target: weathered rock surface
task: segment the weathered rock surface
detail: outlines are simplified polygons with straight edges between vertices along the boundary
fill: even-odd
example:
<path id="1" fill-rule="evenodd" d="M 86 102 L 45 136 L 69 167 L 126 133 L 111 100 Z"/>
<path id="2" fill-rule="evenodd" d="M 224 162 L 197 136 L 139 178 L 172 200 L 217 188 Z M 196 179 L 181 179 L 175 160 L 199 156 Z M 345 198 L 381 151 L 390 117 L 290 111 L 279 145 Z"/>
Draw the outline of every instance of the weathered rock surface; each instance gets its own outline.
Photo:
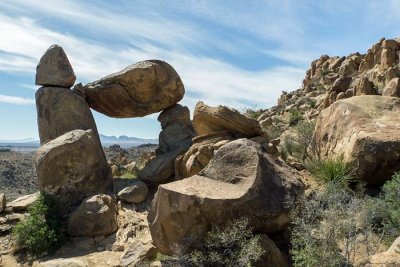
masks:
<path id="1" fill-rule="evenodd" d="M 39 195 L 39 193 L 33 193 L 35 194 L 25 195 L 20 197 L 8 203 L 7 203 L 6 207 L 10 209 L 15 212 L 24 211 L 26 210 L 35 202 Z"/>
<path id="2" fill-rule="evenodd" d="M 93 236 L 106 235 L 115 232 L 117 229 L 117 210 L 113 199 L 109 195 L 101 194 L 86 198 L 79 207 L 72 212 L 68 219 L 68 234 L 71 236 Z"/>
<path id="3" fill-rule="evenodd" d="M 147 185 L 143 182 L 139 180 L 135 180 L 133 184 L 132 185 L 121 190 L 118 194 L 118 198 L 126 202 L 133 203 L 139 203 L 143 202 L 146 198 L 148 193 L 148 189 Z"/>
<path id="4" fill-rule="evenodd" d="M 370 184 L 381 184 L 385 181 L 390 178 L 393 172 L 400 170 L 400 134 L 399 136 L 400 124 L 399 116 L 400 110 L 400 99 L 380 96 L 358 96 L 336 102 L 327 109 L 321 112 L 316 125 L 313 141 L 315 143 L 320 158 L 343 157 L 344 161 L 351 162 L 358 178 L 364 180 Z"/>
<path id="5" fill-rule="evenodd" d="M 400 78 L 392 78 L 384 88 L 382 92 L 382 95 L 385 96 L 396 97 L 400 97 Z"/>
<path id="6" fill-rule="evenodd" d="M 256 262 L 255 266 L 260 267 L 268 266 L 279 267 L 287 267 L 288 263 L 286 259 L 283 254 L 272 240 L 266 235 L 261 235 L 260 241 L 260 245 L 264 251 L 264 253 L 261 257 L 261 259 L 257 262 Z"/>
<path id="7" fill-rule="evenodd" d="M 88 84 L 83 87 L 76 88 L 79 93 L 85 97 L 90 107 L 101 113 L 111 117 L 121 118 L 140 117 L 161 111 L 179 102 L 183 97 L 185 91 L 184 86 L 178 74 L 168 63 L 158 60 L 147 60 L 132 65 L 119 72 L 107 76 L 97 81 Z"/>
<path id="8" fill-rule="evenodd" d="M 376 93 L 372 82 L 366 77 L 361 77 L 357 84 L 356 84 L 354 93 L 356 96 L 363 95 L 376 95 Z"/>
<path id="9" fill-rule="evenodd" d="M 111 183 L 111 173 L 100 144 L 92 130 L 74 130 L 46 143 L 37 150 L 35 162 L 38 176 L 38 185 L 39 189 L 50 194 L 56 195 L 65 206 L 70 206 L 78 204 L 85 198 L 94 194 L 105 192 L 108 187 Z"/>
<path id="10" fill-rule="evenodd" d="M 215 151 L 225 144 L 233 140 L 233 137 L 226 132 L 222 131 L 223 132 L 215 132 L 211 134 L 204 135 L 193 138 L 193 144 L 187 152 L 177 157 L 175 163 L 175 173 L 176 179 L 180 179 L 189 177 L 194 175 L 200 172 L 209 162 L 213 156 Z"/>
<path id="11" fill-rule="evenodd" d="M 73 85 L 76 79 L 74 72 L 70 63 L 62 47 L 56 45 L 52 45 L 44 54 L 40 60 L 36 70 L 36 78 L 35 83 L 36 85 L 51 86 L 57 86 L 69 88 Z"/>
<path id="12" fill-rule="evenodd" d="M 100 141 L 94 119 L 89 107 L 84 98 L 83 98 L 69 89 L 53 87 L 41 87 L 36 93 L 36 104 L 38 120 L 39 137 L 42 145 L 43 144 L 48 141 L 56 138 L 70 131 L 78 129 L 87 130 L 92 129 L 96 137 L 100 143 Z"/>
<path id="13" fill-rule="evenodd" d="M 37 261 L 33 263 L 32 267 L 89 267 L 83 260 L 79 259 L 71 258 L 73 259 L 65 259 L 59 258 L 61 259 L 55 259 L 47 261 L 43 261 L 41 262 Z"/>
<path id="14" fill-rule="evenodd" d="M 157 250 L 151 243 L 151 242 L 146 243 L 139 241 L 135 243 L 130 245 L 127 250 L 125 250 L 120 259 L 121 263 L 120 263 L 122 267 L 123 267 L 149 266 L 151 260 L 155 258 L 157 254 Z"/>
<path id="15" fill-rule="evenodd" d="M 376 267 L 374 266 L 383 267 L 395 267 L 400 266 L 400 250 L 399 246 L 400 242 L 400 237 L 398 237 L 390 247 L 387 251 L 376 254 L 370 257 L 368 261 L 365 265 L 367 267 Z"/>
<path id="16" fill-rule="evenodd" d="M 4 193 L 0 193 L 0 213 L 4 211 L 6 207 L 6 198 Z"/>
<path id="17" fill-rule="evenodd" d="M 171 253 L 174 246 L 178 245 L 190 246 L 191 242 L 200 237 L 213 225 L 224 225 L 235 219 L 242 217 L 248 218 L 251 226 L 258 232 L 272 233 L 286 229 L 289 223 L 289 210 L 285 204 L 289 200 L 293 200 L 303 191 L 303 185 L 298 174 L 282 162 L 265 153 L 259 144 L 246 139 L 240 139 L 228 143 L 220 148 L 205 169 L 195 176 L 171 183 L 160 185 L 153 201 L 148 220 L 154 244 L 162 253 Z"/>
<path id="18" fill-rule="evenodd" d="M 253 137 L 258 136 L 263 134 L 263 132 L 258 121 L 249 118 L 243 115 L 237 111 L 224 106 L 212 107 L 208 106 L 202 102 L 198 102 L 195 108 L 193 118 L 193 125 L 197 135 L 203 135 L 210 134 L 214 132 L 225 131 L 230 134 L 235 138 L 249 137 Z"/>
<path id="19" fill-rule="evenodd" d="M 156 156 L 148 162 L 144 168 L 139 172 L 138 177 L 142 180 L 152 185 L 156 185 L 164 183 L 174 177 L 175 171 L 175 160 L 177 156 L 186 152 L 192 144 L 192 139 L 195 135 L 190 118 L 189 108 L 176 104 L 160 113 L 158 120 L 161 122 L 162 130 L 159 136 L 159 146 L 156 151 Z"/>

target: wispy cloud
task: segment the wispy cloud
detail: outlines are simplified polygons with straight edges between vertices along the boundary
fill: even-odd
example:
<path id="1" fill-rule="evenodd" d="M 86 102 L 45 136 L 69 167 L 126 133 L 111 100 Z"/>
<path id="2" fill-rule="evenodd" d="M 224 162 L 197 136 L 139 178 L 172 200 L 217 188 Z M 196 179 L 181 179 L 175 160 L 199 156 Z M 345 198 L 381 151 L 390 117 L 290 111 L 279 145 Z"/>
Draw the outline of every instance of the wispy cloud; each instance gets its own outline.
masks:
<path id="1" fill-rule="evenodd" d="M 0 93 L 0 103 L 12 104 L 21 105 L 31 105 L 35 103 L 35 101 L 34 99 L 30 99 L 21 97 L 14 96 L 2 95 Z"/>

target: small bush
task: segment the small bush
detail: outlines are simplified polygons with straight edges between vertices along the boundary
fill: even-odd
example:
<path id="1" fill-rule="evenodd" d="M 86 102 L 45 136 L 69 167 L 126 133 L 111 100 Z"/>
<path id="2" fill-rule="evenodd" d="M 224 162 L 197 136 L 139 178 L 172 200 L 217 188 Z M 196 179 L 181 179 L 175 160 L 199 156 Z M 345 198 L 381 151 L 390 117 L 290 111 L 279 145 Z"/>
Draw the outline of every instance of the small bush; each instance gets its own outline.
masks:
<path id="1" fill-rule="evenodd" d="M 314 155 L 315 146 L 312 140 L 313 135 L 315 126 L 315 122 L 300 121 L 294 129 L 294 137 L 286 137 L 284 141 L 285 146 L 283 148 L 283 153 L 290 155 L 294 157 L 303 162 L 309 157 L 309 152 Z"/>
<path id="2" fill-rule="evenodd" d="M 290 112 L 289 119 L 289 126 L 293 126 L 297 125 L 298 122 L 303 118 L 299 110 L 295 109 L 292 109 L 288 112 Z"/>
<path id="3" fill-rule="evenodd" d="M 353 266 L 356 262 L 356 255 L 363 255 L 367 257 L 376 253 L 379 247 L 382 233 L 376 223 L 375 218 L 376 213 L 382 212 L 382 207 L 369 206 L 369 198 L 364 196 L 359 196 L 354 192 L 344 188 L 334 182 L 327 182 L 325 190 L 318 192 L 309 199 L 302 198 L 294 207 L 292 214 L 291 241 L 291 248 L 290 252 L 294 266 L 314 267 L 315 266 Z"/>
<path id="4" fill-rule="evenodd" d="M 63 222 L 61 218 L 61 208 L 55 200 L 54 198 L 46 194 L 41 194 L 33 205 L 29 209 L 29 215 L 25 220 L 18 223 L 13 230 L 13 233 L 17 239 L 21 242 L 29 253 L 35 256 L 40 256 L 53 253 L 65 240 L 65 236 L 63 232 Z"/>
<path id="5" fill-rule="evenodd" d="M 354 180 L 353 172 L 350 165 L 346 163 L 341 159 L 330 159 L 322 160 L 318 159 L 314 159 L 306 162 L 306 167 L 309 172 L 318 180 L 323 183 L 334 182 L 338 185 L 344 186 L 348 186 L 350 182 Z"/>
<path id="6" fill-rule="evenodd" d="M 236 221 L 231 225 L 223 229 L 219 228 L 214 228 L 208 233 L 201 246 L 187 255 L 181 257 L 181 262 L 186 266 L 220 267 L 244 267 L 251 266 L 262 257 L 263 251 L 260 245 L 260 237 L 252 235 L 252 229 L 249 227 L 247 218 Z"/>

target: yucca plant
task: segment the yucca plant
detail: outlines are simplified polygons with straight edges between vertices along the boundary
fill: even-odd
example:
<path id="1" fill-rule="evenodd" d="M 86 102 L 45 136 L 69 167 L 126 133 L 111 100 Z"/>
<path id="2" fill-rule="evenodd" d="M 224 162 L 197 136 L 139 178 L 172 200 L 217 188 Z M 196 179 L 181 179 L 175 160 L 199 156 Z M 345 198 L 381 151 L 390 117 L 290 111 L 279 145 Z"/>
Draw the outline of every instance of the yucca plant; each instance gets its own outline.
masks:
<path id="1" fill-rule="evenodd" d="M 310 160 L 306 162 L 306 167 L 309 172 L 319 181 L 324 183 L 333 182 L 338 185 L 347 186 L 354 181 L 354 172 L 351 167 L 351 165 L 345 162 L 342 159 L 338 158 L 336 159 L 324 159 L 326 160 L 316 159 Z"/>

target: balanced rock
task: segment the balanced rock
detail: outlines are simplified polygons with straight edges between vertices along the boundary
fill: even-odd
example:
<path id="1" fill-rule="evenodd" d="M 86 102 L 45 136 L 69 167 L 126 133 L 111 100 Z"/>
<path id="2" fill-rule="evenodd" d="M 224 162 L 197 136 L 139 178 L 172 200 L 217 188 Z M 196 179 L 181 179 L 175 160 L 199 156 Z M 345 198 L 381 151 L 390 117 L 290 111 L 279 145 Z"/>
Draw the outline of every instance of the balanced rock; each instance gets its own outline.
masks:
<path id="1" fill-rule="evenodd" d="M 136 63 L 119 72 L 107 76 L 97 81 L 88 84 L 83 87 L 77 87 L 76 90 L 85 97 L 90 107 L 101 113 L 111 117 L 121 118 L 140 117 L 161 111 L 179 102 L 183 97 L 185 91 L 182 81 L 177 73 L 168 63 L 158 60 L 149 60 Z"/>
<path id="2" fill-rule="evenodd" d="M 41 87 L 36 93 L 36 104 L 38 120 L 39 137 L 42 145 L 43 144 L 48 141 L 56 138 L 70 131 L 78 129 L 87 130 L 92 129 L 96 139 L 100 142 L 95 122 L 89 107 L 84 98 L 68 89 L 56 87 Z"/>
<path id="3" fill-rule="evenodd" d="M 192 139 L 195 135 L 190 118 L 189 108 L 176 104 L 160 113 L 158 120 L 161 122 L 162 130 L 159 136 L 159 146 L 156 151 L 156 156 L 150 160 L 143 169 L 139 172 L 138 177 L 142 180 L 152 185 L 156 185 L 167 182 L 174 177 L 175 171 L 175 160 L 179 155 L 184 153 L 189 149 L 192 144 Z"/>
<path id="4" fill-rule="evenodd" d="M 197 136 L 193 139 L 193 144 L 188 151 L 184 154 L 178 156 L 175 162 L 175 173 L 176 179 L 180 179 L 189 177 L 194 175 L 198 173 L 207 166 L 213 156 L 215 151 L 217 150 L 225 144 L 233 140 L 232 136 L 227 133 L 223 131 L 221 132 L 216 132 L 209 134 L 205 135 Z"/>
<path id="5" fill-rule="evenodd" d="M 212 107 L 208 106 L 202 102 L 198 102 L 195 108 L 193 118 L 193 125 L 197 135 L 204 135 L 209 134 L 214 132 L 225 131 L 230 134 L 235 138 L 249 137 L 253 137 L 258 136 L 263 134 L 263 132 L 258 121 L 249 118 L 241 114 L 237 111 L 224 106 Z"/>
<path id="6" fill-rule="evenodd" d="M 91 195 L 104 192 L 106 191 L 111 182 L 111 172 L 106 160 L 101 146 L 92 130 L 74 130 L 48 142 L 41 146 L 37 151 L 35 160 L 38 179 L 38 186 L 40 190 L 58 196 L 61 202 L 68 206 L 79 204 L 85 198 Z"/>
<path id="7" fill-rule="evenodd" d="M 393 78 L 387 83 L 382 92 L 382 96 L 400 97 L 400 78 Z"/>
<path id="8" fill-rule="evenodd" d="M 95 236 L 111 234 L 117 230 L 117 209 L 113 200 L 110 196 L 103 194 L 95 195 L 84 200 L 80 206 L 72 212 L 68 219 L 68 234 L 71 236 Z"/>
<path id="9" fill-rule="evenodd" d="M 205 169 L 197 175 L 181 180 L 159 186 L 151 207 L 148 218 L 151 233 L 154 245 L 163 253 L 169 254 L 173 252 L 174 247 L 181 246 L 188 247 L 194 241 L 204 236 L 211 226 L 223 226 L 238 218 L 245 217 L 249 219 L 250 226 L 260 233 L 275 233 L 286 229 L 289 224 L 289 209 L 286 205 L 287 201 L 294 201 L 303 190 L 303 185 L 298 174 L 284 163 L 265 153 L 260 145 L 247 139 L 240 139 L 228 143 L 220 148 Z"/>
<path id="10" fill-rule="evenodd" d="M 393 172 L 400 170 L 400 137 L 399 133 L 400 125 L 399 115 L 400 111 L 400 99 L 396 98 L 379 96 L 358 96 L 338 101 L 328 108 L 320 113 L 316 126 L 313 139 L 319 158 L 323 159 L 332 158 L 342 158 L 346 162 L 352 163 L 352 167 L 355 171 L 358 178 L 365 181 L 370 184 L 381 184 L 385 181 L 390 178 Z"/>
<path id="11" fill-rule="evenodd" d="M 148 189 L 147 185 L 143 182 L 139 180 L 135 179 L 135 180 L 132 185 L 128 186 L 121 190 L 118 194 L 118 198 L 126 202 L 138 204 L 138 203 L 142 203 L 146 198 L 148 193 Z"/>
<path id="12" fill-rule="evenodd" d="M 40 60 L 36 70 L 36 78 L 35 83 L 36 85 L 51 86 L 57 86 L 61 87 L 70 88 L 74 83 L 76 79 L 74 72 L 70 63 L 62 47 L 56 45 L 52 45 L 44 54 Z"/>

